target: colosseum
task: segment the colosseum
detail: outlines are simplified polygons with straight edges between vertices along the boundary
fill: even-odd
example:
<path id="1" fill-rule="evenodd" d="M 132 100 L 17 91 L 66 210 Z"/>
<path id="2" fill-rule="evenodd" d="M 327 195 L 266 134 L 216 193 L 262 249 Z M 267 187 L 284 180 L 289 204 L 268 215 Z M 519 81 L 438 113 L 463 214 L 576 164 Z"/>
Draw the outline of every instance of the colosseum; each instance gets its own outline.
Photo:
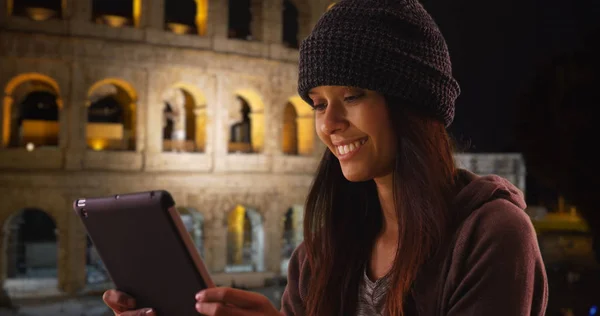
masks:
<path id="1" fill-rule="evenodd" d="M 217 283 L 252 286 L 285 271 L 285 259 L 301 238 L 302 204 L 322 148 L 316 140 L 312 111 L 296 94 L 298 43 L 330 3 L 320 0 L 238 0 L 234 1 L 210 0 L 110 0 L 0 0 L 0 84 L 4 89 L 1 123 L 0 186 L 3 192 L 0 205 L 1 240 L 5 250 L 0 253 L 0 280 L 11 296 L 45 288 L 73 294 L 106 281 L 102 265 L 71 206 L 73 199 L 166 188 L 174 197 L 185 222 Z M 35 288 L 25 281 L 36 279 Z"/>
<path id="2" fill-rule="evenodd" d="M 72 207 L 74 199 L 159 189 L 168 190 L 174 197 L 188 229 L 217 284 L 257 287 L 268 279 L 286 274 L 286 260 L 302 238 L 301 228 L 304 199 L 323 148 L 315 134 L 312 110 L 296 94 L 298 43 L 331 4 L 329 0 L 0 0 L 0 84 L 4 92 L 0 122 L 0 226 L 0 284 L 11 297 L 60 293 L 74 294 L 111 285 L 103 266 Z M 483 162 L 467 155 L 460 158 L 466 165 L 479 162 L 479 171 L 503 173 L 524 186 L 524 173 L 520 156 L 489 158 Z"/>

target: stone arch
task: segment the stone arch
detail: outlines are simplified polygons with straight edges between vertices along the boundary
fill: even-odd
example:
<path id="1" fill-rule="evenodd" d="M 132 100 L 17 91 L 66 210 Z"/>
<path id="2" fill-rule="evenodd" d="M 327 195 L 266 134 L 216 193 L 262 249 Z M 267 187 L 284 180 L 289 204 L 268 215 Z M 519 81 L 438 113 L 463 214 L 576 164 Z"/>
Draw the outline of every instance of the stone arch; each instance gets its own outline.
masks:
<path id="1" fill-rule="evenodd" d="M 259 212 L 251 208 L 237 204 L 228 214 L 226 220 L 227 233 L 226 272 L 260 272 L 264 271 L 265 264 L 264 259 L 264 252 L 265 244 L 264 235 L 263 218 Z"/>
<path id="2" fill-rule="evenodd" d="M 309 105 L 298 96 L 290 97 L 284 109 L 283 118 L 282 149 L 285 154 L 312 155 L 314 151 L 315 143 L 315 130 L 314 113 Z"/>
<path id="3" fill-rule="evenodd" d="M 202 258 L 205 258 L 205 229 L 204 231 L 205 223 L 205 217 L 202 213 L 195 209 L 190 207 L 177 207 L 177 209 L 188 232 L 189 232 L 196 247 Z"/>
<path id="4" fill-rule="evenodd" d="M 27 145 L 30 150 L 32 146 L 58 146 L 60 125 L 59 116 L 63 108 L 61 93 L 58 83 L 52 78 L 46 75 L 38 73 L 23 73 L 12 78 L 4 88 L 2 131 L 2 147 L 20 147 Z"/>
<path id="5" fill-rule="evenodd" d="M 136 144 L 137 106 L 138 96 L 136 90 L 127 82 L 118 78 L 107 78 L 93 84 L 88 91 L 86 107 L 88 112 L 88 121 L 86 129 L 87 141 L 89 147 L 94 150 L 136 150 Z"/>
<path id="6" fill-rule="evenodd" d="M 287 209 L 282 218 L 282 234 L 281 265 L 281 271 L 282 275 L 287 275 L 287 267 L 292 253 L 296 248 L 304 239 L 303 229 L 304 211 L 304 205 L 294 205 Z"/>
<path id="7" fill-rule="evenodd" d="M 257 153 L 262 151 L 264 147 L 265 121 L 264 112 L 265 107 L 261 95 L 252 89 L 240 89 L 235 92 L 236 101 L 238 101 L 235 105 L 229 107 L 229 125 L 230 127 L 229 152 L 240 152 L 247 153 L 252 152 Z"/>
<path id="8" fill-rule="evenodd" d="M 163 151 L 204 152 L 206 147 L 207 103 L 205 96 L 199 89 L 192 85 L 185 83 L 176 83 L 163 94 L 163 102 L 165 106 L 163 110 Z"/>
<path id="9" fill-rule="evenodd" d="M 58 228 L 60 224 L 54 214 L 43 209 L 26 207 L 17 209 L 17 212 L 4 213 L 0 221 L 2 236 L 0 263 L 0 276 L 1 284 L 7 291 L 9 295 L 26 295 L 41 290 L 58 290 L 59 284 L 59 247 L 60 237 Z"/>

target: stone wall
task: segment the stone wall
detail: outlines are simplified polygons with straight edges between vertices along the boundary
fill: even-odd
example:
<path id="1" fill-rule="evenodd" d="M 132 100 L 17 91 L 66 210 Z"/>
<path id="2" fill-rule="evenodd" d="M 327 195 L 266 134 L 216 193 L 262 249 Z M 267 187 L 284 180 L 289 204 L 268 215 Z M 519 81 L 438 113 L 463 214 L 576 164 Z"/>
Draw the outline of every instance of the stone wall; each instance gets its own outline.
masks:
<path id="1" fill-rule="evenodd" d="M 281 259 L 282 220 L 288 207 L 303 203 L 323 146 L 315 143 L 313 154 L 301 156 L 283 155 L 281 145 L 284 106 L 296 95 L 297 64 L 298 51 L 284 46 L 281 39 L 281 0 L 256 0 L 252 2 L 255 21 L 252 27 L 258 41 L 227 39 L 227 1 L 208 0 L 208 22 L 206 36 L 178 35 L 164 30 L 164 0 L 143 0 L 139 27 L 114 28 L 91 22 L 91 0 L 64 0 L 63 18 L 34 22 L 27 18 L 7 15 L 8 4 L 19 0 L 0 0 L 0 86 L 4 88 L 20 75 L 44 76 L 56 83 L 62 107 L 59 116 L 59 145 L 55 148 L 41 148 L 29 151 L 24 148 L 0 148 L 0 189 L 3 193 L 0 209 L 0 225 L 4 227 L 12 215 L 25 208 L 38 208 L 49 214 L 56 221 L 58 246 L 58 283 L 61 290 L 71 293 L 81 290 L 86 284 L 85 268 L 86 234 L 72 208 L 73 201 L 78 198 L 159 189 L 166 189 L 172 193 L 178 205 L 196 210 L 204 216 L 203 230 L 206 264 L 220 283 L 234 281 L 238 284 L 257 285 L 267 277 L 279 272 Z M 87 149 L 85 133 L 89 90 L 95 84 L 107 79 L 125 82 L 135 94 L 135 149 L 131 151 L 93 151 Z M 178 84 L 184 84 L 198 92 L 206 104 L 202 110 L 206 117 L 205 148 L 201 153 L 162 152 L 162 93 Z M 252 207 L 261 215 L 265 232 L 265 274 L 222 275 L 226 264 L 226 215 L 238 204 Z M 239 91 L 252 93 L 260 98 L 264 123 L 262 151 L 254 154 L 229 154 L 227 150 L 229 128 L 228 113 Z M 294 0 L 299 12 L 300 29 L 299 40 L 306 35 L 327 6 L 328 0 Z M 0 282 L 5 278 L 4 251 L 0 251 Z M 0 131 L 4 123 L 4 111 L 0 111 Z M 0 245 L 7 234 L 3 228 L 0 233 Z"/>

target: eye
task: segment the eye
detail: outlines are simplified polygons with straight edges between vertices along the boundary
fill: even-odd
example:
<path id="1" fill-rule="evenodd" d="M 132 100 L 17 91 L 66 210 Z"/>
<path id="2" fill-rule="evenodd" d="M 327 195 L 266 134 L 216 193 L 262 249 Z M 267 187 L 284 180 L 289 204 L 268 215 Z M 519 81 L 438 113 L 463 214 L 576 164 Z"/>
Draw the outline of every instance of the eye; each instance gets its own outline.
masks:
<path id="1" fill-rule="evenodd" d="M 327 104 L 325 103 L 314 103 L 316 104 L 312 107 L 314 111 L 319 112 L 321 112 L 325 110 L 327 106 Z"/>
<path id="2" fill-rule="evenodd" d="M 352 102 L 357 100 L 363 97 L 366 94 L 363 92 L 358 92 L 354 94 L 344 97 L 344 101 L 347 102 Z"/>

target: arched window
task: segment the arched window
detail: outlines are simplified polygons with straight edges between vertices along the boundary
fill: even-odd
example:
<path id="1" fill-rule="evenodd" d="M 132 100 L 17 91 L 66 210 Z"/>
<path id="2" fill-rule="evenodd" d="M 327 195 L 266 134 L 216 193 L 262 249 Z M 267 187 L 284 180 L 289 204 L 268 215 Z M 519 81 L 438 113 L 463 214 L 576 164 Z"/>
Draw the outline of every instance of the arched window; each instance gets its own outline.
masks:
<path id="1" fill-rule="evenodd" d="M 228 24 L 228 38 L 250 40 L 252 39 L 252 21 L 253 17 L 252 15 L 251 0 L 228 0 L 229 5 Z"/>
<path id="2" fill-rule="evenodd" d="M 239 103 L 239 120 L 232 125 L 230 129 L 230 150 L 236 152 L 252 152 L 252 124 L 250 116 L 251 109 L 247 101 L 243 98 L 238 96 L 237 100 Z"/>
<path id="3" fill-rule="evenodd" d="M 292 48 L 298 48 L 299 46 L 298 40 L 299 24 L 299 14 L 298 10 L 294 4 L 291 0 L 283 0 L 283 30 L 282 34 L 283 36 L 282 41 L 285 46 Z"/>
<path id="4" fill-rule="evenodd" d="M 203 152 L 205 149 L 206 137 L 206 102 L 202 94 L 191 86 L 183 84 L 179 84 L 172 88 L 166 91 L 163 97 L 163 151 L 192 152 Z"/>
<path id="5" fill-rule="evenodd" d="M 257 211 L 238 205 L 228 214 L 227 221 L 227 261 L 226 272 L 259 272 L 264 270 L 264 234 L 262 218 Z"/>
<path id="6" fill-rule="evenodd" d="M 237 91 L 235 95 L 235 101 L 229 108 L 229 143 L 228 147 L 230 153 L 257 153 L 262 152 L 264 144 L 264 105 L 260 96 L 254 91 L 250 89 L 243 89 Z"/>
<path id="7" fill-rule="evenodd" d="M 56 222 L 47 213 L 39 209 L 24 209 L 12 216 L 4 225 L 5 240 L 6 244 L 3 249 L 6 266 L 5 287 L 8 292 L 21 292 L 26 289 L 28 284 L 34 281 L 37 285 L 33 290 L 38 291 L 42 289 L 56 289 L 58 285 L 57 280 L 57 265 L 58 255 Z"/>
<path id="8" fill-rule="evenodd" d="M 195 0 L 164 0 L 165 12 L 165 28 L 177 34 L 190 34 L 197 33 L 196 18 L 197 20 L 197 4 Z"/>
<path id="9" fill-rule="evenodd" d="M 283 224 L 282 222 L 283 230 L 282 256 L 281 271 L 282 275 L 287 275 L 287 269 L 289 261 L 293 252 L 296 248 L 304 239 L 303 233 L 303 229 L 304 207 L 300 205 L 295 205 L 287 210 L 283 218 Z"/>
<path id="10" fill-rule="evenodd" d="M 136 124 L 136 94 L 129 84 L 117 79 L 107 79 L 96 84 L 90 89 L 88 107 L 88 122 L 86 130 L 88 147 L 94 150 L 135 150 L 136 146 L 135 126 Z"/>
<path id="11" fill-rule="evenodd" d="M 284 109 L 283 118 L 282 149 L 284 154 L 293 155 L 301 155 L 308 156 L 312 154 L 314 150 L 314 137 L 315 133 L 314 120 L 314 114 L 310 106 L 303 101 L 300 97 L 297 96 L 290 98 Z"/>
<path id="12" fill-rule="evenodd" d="M 6 87 L 3 105 L 4 117 L 2 123 L 2 147 L 25 147 L 29 150 L 39 147 L 50 147 L 57 146 L 59 141 L 59 116 L 62 105 L 57 83 L 49 77 L 34 73 L 18 75 L 10 81 Z"/>
<path id="13" fill-rule="evenodd" d="M 22 16 L 27 17 L 35 21 L 43 21 L 54 18 L 62 18 L 63 13 L 62 10 L 62 0 L 7 0 L 8 12 L 9 15 Z"/>
<path id="14" fill-rule="evenodd" d="M 292 103 L 288 103 L 285 108 L 284 113 L 283 138 L 283 153 L 291 155 L 298 155 L 298 135 L 297 114 L 293 104 Z"/>

